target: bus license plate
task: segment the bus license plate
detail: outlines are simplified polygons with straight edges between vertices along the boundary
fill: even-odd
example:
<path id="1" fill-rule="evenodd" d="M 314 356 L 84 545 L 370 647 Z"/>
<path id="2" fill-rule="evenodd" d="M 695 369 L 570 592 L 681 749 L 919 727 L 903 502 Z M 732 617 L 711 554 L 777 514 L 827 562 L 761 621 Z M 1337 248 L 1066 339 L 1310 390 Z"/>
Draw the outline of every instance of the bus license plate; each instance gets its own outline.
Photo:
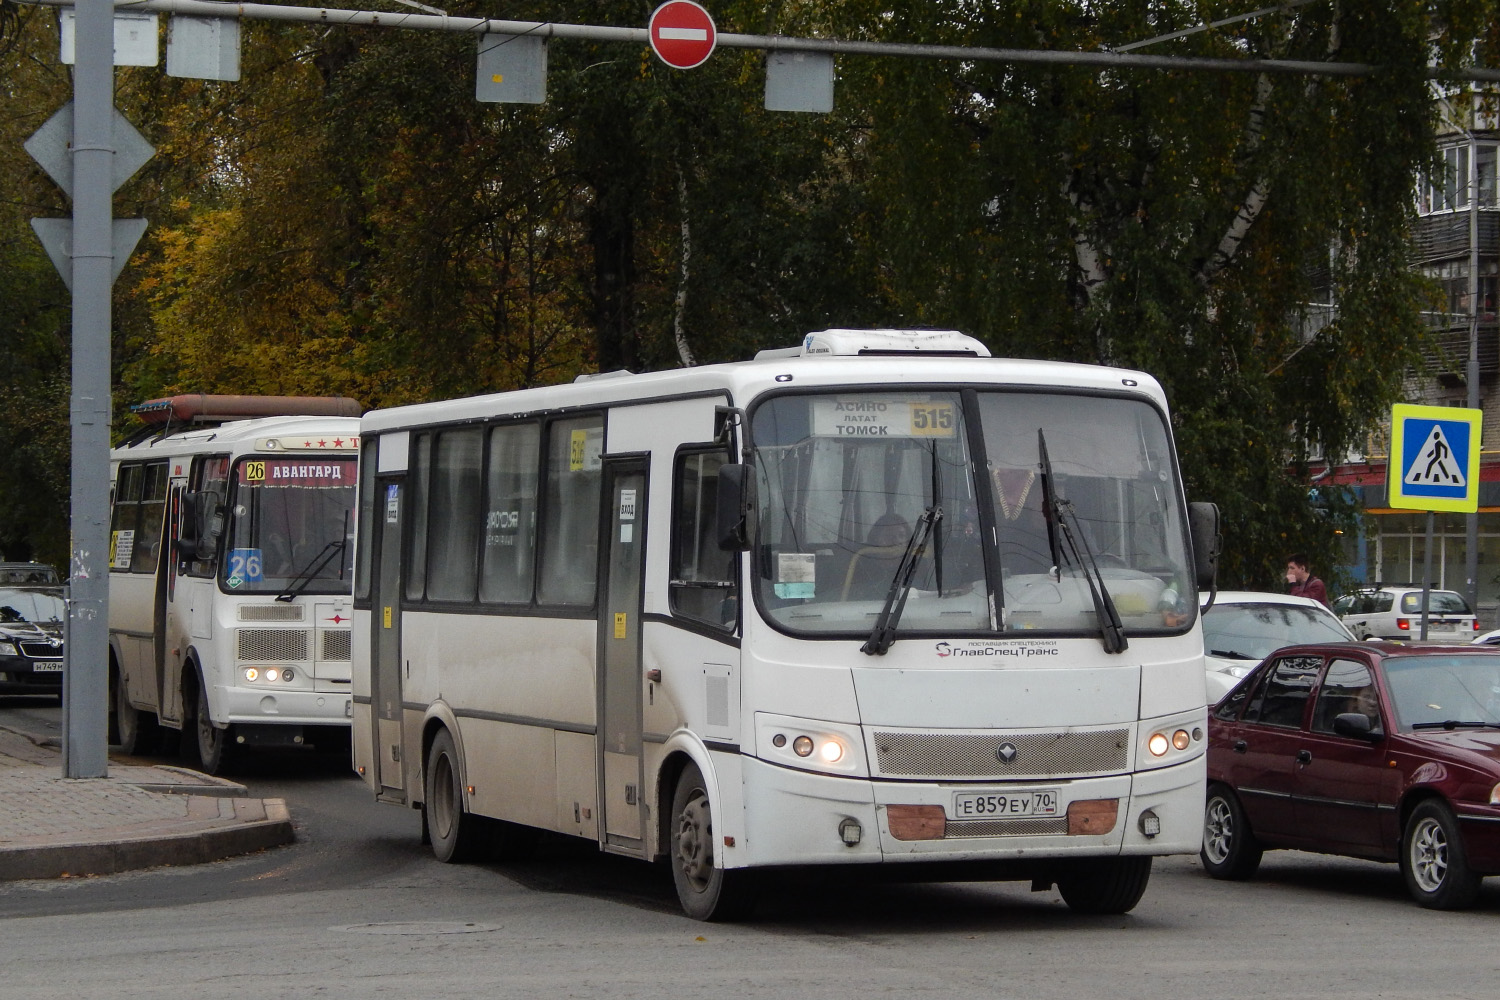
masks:
<path id="1" fill-rule="evenodd" d="M 61 662 L 33 662 L 32 669 L 33 672 L 62 672 L 63 667 Z"/>
<path id="2" fill-rule="evenodd" d="M 952 818 L 956 820 L 1000 817 L 1017 818 L 1049 817 L 1058 815 L 1059 790 L 1054 788 L 1020 791 L 962 792 L 954 794 Z"/>

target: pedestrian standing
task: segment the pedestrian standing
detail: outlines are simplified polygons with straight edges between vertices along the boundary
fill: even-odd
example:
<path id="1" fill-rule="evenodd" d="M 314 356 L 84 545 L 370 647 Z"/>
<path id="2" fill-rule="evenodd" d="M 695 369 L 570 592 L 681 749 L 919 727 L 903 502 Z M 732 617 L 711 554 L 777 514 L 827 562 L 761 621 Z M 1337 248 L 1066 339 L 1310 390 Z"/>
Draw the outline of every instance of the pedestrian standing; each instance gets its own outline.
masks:
<path id="1" fill-rule="evenodd" d="M 1290 586 L 1290 595 L 1310 598 L 1328 606 L 1329 602 L 1324 582 L 1311 574 L 1306 556 L 1300 553 L 1295 553 L 1288 557 L 1286 571 L 1286 579 Z"/>

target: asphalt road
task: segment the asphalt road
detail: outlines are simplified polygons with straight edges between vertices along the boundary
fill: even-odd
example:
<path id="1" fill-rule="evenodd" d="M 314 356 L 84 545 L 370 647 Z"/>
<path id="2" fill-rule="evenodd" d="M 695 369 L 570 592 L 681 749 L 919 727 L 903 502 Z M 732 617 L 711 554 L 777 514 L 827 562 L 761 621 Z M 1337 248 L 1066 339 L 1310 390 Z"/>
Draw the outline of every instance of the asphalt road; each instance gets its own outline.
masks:
<path id="1" fill-rule="evenodd" d="M 548 840 L 535 859 L 519 865 L 440 865 L 421 844 L 416 814 L 376 803 L 340 760 L 310 755 L 264 759 L 239 776 L 255 796 L 284 796 L 298 825 L 298 844 L 221 863 L 84 879 L 0 884 L 0 998 L 292 996 L 301 997 L 875 997 L 1010 998 L 1258 996 L 1299 997 L 1494 997 L 1500 976 L 1500 878 L 1490 880 L 1474 911 L 1433 913 L 1410 903 L 1395 867 L 1283 851 L 1268 855 L 1258 878 L 1244 885 L 1214 882 L 1188 857 L 1159 861 L 1143 903 L 1124 917 L 1081 918 L 1070 913 L 1054 892 L 1031 893 L 1025 884 L 907 885 L 800 883 L 779 885 L 754 922 L 733 926 L 700 924 L 681 917 L 665 871 L 599 853 L 588 843 Z M 44 726 L 57 710 L 0 699 L 0 722 Z"/>

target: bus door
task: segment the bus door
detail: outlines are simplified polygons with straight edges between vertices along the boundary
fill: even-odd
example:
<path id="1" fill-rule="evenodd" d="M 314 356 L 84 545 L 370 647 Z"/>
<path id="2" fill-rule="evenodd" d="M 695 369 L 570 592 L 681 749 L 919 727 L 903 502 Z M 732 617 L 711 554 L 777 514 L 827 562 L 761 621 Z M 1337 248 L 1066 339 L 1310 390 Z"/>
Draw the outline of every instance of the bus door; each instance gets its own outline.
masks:
<path id="1" fill-rule="evenodd" d="M 380 477 L 376 480 L 378 529 L 372 532 L 374 542 L 371 603 L 373 669 L 371 679 L 373 753 L 379 784 L 378 799 L 404 803 L 405 791 L 402 730 L 401 626 L 400 599 L 402 585 L 402 527 L 404 519 L 404 476 Z"/>
<path id="2" fill-rule="evenodd" d="M 599 800 L 602 811 L 601 846 L 613 852 L 640 856 L 645 849 L 642 762 L 642 718 L 641 621 L 646 532 L 646 462 L 643 457 L 605 460 L 603 492 L 606 507 L 604 511 L 598 648 Z"/>

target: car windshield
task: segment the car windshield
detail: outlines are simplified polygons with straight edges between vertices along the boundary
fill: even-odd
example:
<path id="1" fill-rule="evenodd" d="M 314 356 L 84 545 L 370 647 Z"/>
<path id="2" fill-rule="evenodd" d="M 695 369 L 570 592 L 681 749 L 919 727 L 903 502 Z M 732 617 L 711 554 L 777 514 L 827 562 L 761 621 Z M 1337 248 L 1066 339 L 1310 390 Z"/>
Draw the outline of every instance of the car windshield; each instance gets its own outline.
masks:
<path id="1" fill-rule="evenodd" d="M 1500 725 L 1500 653 L 1466 654 L 1393 657 L 1385 660 L 1384 669 L 1398 726 L 1403 729 L 1434 727 L 1448 722 Z"/>
<path id="2" fill-rule="evenodd" d="M 46 624 L 62 622 L 66 616 L 65 604 L 61 596 L 52 592 L 8 588 L 0 590 L 0 624 L 18 624 L 27 623 Z"/>
<path id="3" fill-rule="evenodd" d="M 1466 601 L 1459 593 L 1448 591 L 1430 591 L 1428 597 L 1428 614 L 1448 614 L 1467 615 L 1471 613 Z M 1401 610 L 1406 613 L 1420 613 L 1422 609 L 1421 591 L 1404 594 L 1401 600 Z"/>
<path id="4" fill-rule="evenodd" d="M 1314 643 L 1356 641 L 1349 631 L 1327 610 L 1321 607 L 1266 602 L 1262 603 L 1217 603 L 1203 615 L 1204 650 L 1211 655 L 1259 661 L 1282 646 Z"/>
<path id="5" fill-rule="evenodd" d="M 945 633 L 1017 631 L 1099 635 L 1101 626 L 1089 582 L 1092 561 L 1128 633 L 1188 628 L 1195 605 L 1187 566 L 1181 498 L 1162 416 L 1140 399 L 1011 391 L 978 391 L 969 406 L 959 392 L 868 391 L 776 396 L 755 407 L 750 426 L 760 499 L 756 568 L 758 601 L 773 621 L 795 632 L 868 632 L 880 614 L 908 546 L 919 536 L 918 521 L 933 520 L 931 536 L 917 564 L 898 630 Z M 1064 501 L 1071 509 L 1066 529 L 1076 534 L 1082 560 L 1066 546 L 1056 513 Z M 1039 446 L 1045 439 L 1052 481 L 1047 483 Z"/>
<path id="6" fill-rule="evenodd" d="M 353 528 L 352 514 L 356 485 L 356 458 L 317 456 L 306 458 L 260 458 L 240 460 L 236 465 L 224 562 L 221 569 L 221 583 L 235 592 L 281 592 L 300 577 L 311 575 L 307 593 L 341 593 L 349 587 L 352 552 L 345 535 Z"/>
<path id="7" fill-rule="evenodd" d="M 0 564 L 0 584 L 55 584 L 60 582 L 55 569 L 49 565 L 33 563 L 23 564 Z"/>

